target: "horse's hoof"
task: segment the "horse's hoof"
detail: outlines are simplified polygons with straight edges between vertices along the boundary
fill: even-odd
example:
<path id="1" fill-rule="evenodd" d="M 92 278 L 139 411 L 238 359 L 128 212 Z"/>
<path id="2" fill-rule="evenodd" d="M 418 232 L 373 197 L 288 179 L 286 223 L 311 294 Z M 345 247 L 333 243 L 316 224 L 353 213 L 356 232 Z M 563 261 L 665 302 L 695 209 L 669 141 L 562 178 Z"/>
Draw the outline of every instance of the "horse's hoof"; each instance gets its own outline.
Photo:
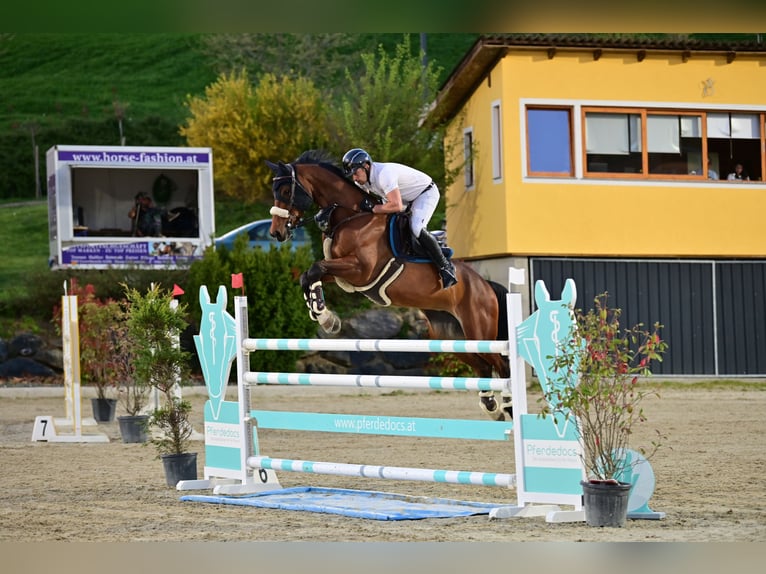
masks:
<path id="1" fill-rule="evenodd" d="M 321 327 L 326 333 L 334 335 L 339 333 L 341 329 L 341 321 L 339 315 L 326 309 L 318 315 L 318 321 Z"/>
<path id="2" fill-rule="evenodd" d="M 501 421 L 505 420 L 505 414 L 498 404 L 494 394 L 490 391 L 480 392 L 480 406 L 494 421 Z"/>

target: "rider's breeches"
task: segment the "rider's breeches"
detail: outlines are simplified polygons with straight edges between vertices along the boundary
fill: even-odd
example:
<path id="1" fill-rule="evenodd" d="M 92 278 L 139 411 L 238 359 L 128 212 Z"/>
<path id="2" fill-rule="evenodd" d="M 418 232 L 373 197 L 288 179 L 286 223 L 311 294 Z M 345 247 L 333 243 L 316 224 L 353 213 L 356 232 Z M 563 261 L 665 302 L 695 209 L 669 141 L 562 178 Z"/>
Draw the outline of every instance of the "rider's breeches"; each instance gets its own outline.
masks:
<path id="1" fill-rule="evenodd" d="M 439 199 L 439 192 L 437 186 L 434 184 L 426 191 L 420 194 L 411 204 L 411 216 L 410 223 L 412 232 L 415 237 L 419 236 L 422 229 L 426 228 L 437 206 Z"/>

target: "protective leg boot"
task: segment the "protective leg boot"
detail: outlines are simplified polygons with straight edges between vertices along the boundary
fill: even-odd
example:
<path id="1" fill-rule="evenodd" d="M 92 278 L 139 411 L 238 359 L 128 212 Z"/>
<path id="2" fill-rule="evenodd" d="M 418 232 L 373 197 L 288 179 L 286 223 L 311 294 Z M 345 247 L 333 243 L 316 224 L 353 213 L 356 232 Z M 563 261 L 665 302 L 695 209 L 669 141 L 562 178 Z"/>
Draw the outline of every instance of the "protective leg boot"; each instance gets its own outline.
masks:
<path id="1" fill-rule="evenodd" d="M 440 246 L 435 238 L 424 228 L 418 237 L 418 239 L 439 271 L 443 286 L 445 289 L 457 283 L 457 279 L 454 265 L 445 257 Z"/>

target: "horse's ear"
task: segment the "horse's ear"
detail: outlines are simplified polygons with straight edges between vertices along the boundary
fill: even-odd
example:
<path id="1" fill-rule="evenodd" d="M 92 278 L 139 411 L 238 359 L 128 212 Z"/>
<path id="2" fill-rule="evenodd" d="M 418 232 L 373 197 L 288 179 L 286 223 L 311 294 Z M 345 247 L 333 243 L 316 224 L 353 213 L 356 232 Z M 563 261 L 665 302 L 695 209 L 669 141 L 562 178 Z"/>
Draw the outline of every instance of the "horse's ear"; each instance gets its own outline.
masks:
<path id="1" fill-rule="evenodd" d="M 265 160 L 266 165 L 270 168 L 273 173 L 276 174 L 278 173 L 279 166 L 276 164 L 268 160 Z"/>

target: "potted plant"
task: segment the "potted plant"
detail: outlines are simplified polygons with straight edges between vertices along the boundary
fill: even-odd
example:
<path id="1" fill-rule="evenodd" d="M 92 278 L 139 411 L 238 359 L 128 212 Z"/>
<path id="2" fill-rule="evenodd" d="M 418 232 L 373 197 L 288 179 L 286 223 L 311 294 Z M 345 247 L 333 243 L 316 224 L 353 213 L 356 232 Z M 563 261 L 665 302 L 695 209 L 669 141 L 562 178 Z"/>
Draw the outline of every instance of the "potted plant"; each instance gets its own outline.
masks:
<path id="1" fill-rule="evenodd" d="M 118 399 L 126 414 L 117 417 L 123 443 L 143 443 L 147 441 L 147 430 L 149 415 L 141 413 L 148 403 L 148 387 L 136 378 L 132 340 L 128 335 L 127 323 L 125 319 L 116 324 L 107 333 L 113 349 L 112 361 L 118 382 Z"/>
<path id="2" fill-rule="evenodd" d="M 187 306 L 175 301 L 171 292 L 163 289 L 157 284 L 153 284 L 145 293 L 125 286 L 126 297 L 128 301 L 127 326 L 132 352 L 136 379 L 140 384 L 157 391 L 160 398 L 160 405 L 149 415 L 148 426 L 158 431 L 150 438 L 163 462 L 167 485 L 175 487 L 179 480 L 193 480 L 197 478 L 197 453 L 188 452 L 193 428 L 190 423 L 191 404 L 176 395 L 177 385 L 181 387 L 190 382 L 190 354 L 182 349 L 178 342 L 179 333 L 186 327 L 185 315 Z"/>
<path id="3" fill-rule="evenodd" d="M 644 399 L 651 395 L 659 396 L 657 391 L 640 386 L 639 377 L 651 375 L 650 361 L 661 361 L 668 344 L 659 337 L 660 324 L 656 323 L 651 331 L 644 329 L 642 323 L 626 329 L 620 326 L 621 309 L 608 307 L 608 296 L 606 292 L 594 298 L 595 307 L 586 313 L 576 309 L 572 332 L 560 347 L 558 355 L 552 358 L 558 378 L 545 398 L 550 406 L 543 409 L 546 415 L 552 410 L 554 416 L 574 417 L 581 446 L 581 457 L 588 479 L 582 482 L 586 523 L 598 526 L 623 526 L 627 513 L 627 499 L 631 485 L 619 479 L 638 461 L 626 455 L 636 426 L 648 421 L 641 406 Z M 648 459 L 658 450 L 662 436 L 657 430 L 657 438 L 648 447 L 639 446 L 635 449 Z"/>

